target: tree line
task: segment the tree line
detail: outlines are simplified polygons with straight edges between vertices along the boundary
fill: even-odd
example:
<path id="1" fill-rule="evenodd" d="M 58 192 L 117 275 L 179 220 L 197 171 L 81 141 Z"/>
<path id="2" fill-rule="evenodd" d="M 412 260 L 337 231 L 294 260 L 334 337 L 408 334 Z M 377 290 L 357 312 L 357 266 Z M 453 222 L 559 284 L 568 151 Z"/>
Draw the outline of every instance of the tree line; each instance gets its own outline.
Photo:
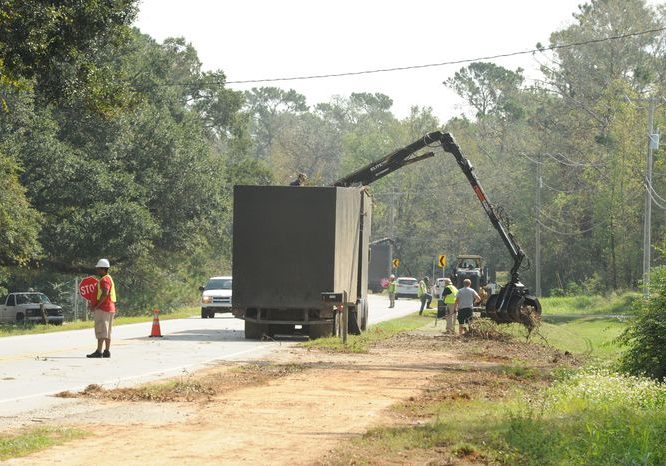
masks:
<path id="1" fill-rule="evenodd" d="M 536 46 L 544 80 L 528 80 L 521 69 L 510 70 L 489 62 L 471 63 L 441 81 L 464 98 L 472 112 L 441 123 L 429 107 L 413 107 L 406 118 L 395 117 L 390 96 L 377 93 L 354 93 L 311 105 L 295 90 L 264 86 L 243 92 L 228 88 L 224 71 L 204 71 L 195 50 L 184 38 L 172 38 L 160 43 L 131 26 L 137 11 L 137 1 L 98 2 L 66 0 L 59 2 L 7 0 L 0 5 L 0 280 L 4 291 L 31 286 L 47 291 L 89 272 L 99 256 L 110 258 L 123 309 L 137 312 L 155 305 L 165 309 L 197 301 L 197 288 L 206 277 L 231 271 L 232 197 L 234 184 L 287 184 L 297 171 L 308 173 L 310 185 L 324 185 L 438 128 L 452 133 L 474 166 L 482 185 L 529 257 L 534 258 L 536 228 L 541 229 L 542 287 L 545 293 L 630 289 L 639 286 L 642 272 L 642 219 L 646 189 L 654 195 L 653 246 L 660 251 L 665 238 L 666 172 L 660 150 L 656 154 L 652 184 L 645 183 L 646 99 L 663 97 L 666 71 L 664 6 L 651 7 L 643 0 L 593 0 L 578 7 L 569 26 L 551 33 L 549 44 Z M 453 158 L 440 152 L 436 157 L 403 169 L 373 184 L 373 238 L 392 236 L 398 243 L 403 274 L 428 275 L 436 255 L 479 254 L 498 270 L 509 270 L 513 262 Z M 534 264 L 527 263 L 520 276 L 533 289 Z M 662 106 L 655 111 L 655 128 L 665 118 Z"/>

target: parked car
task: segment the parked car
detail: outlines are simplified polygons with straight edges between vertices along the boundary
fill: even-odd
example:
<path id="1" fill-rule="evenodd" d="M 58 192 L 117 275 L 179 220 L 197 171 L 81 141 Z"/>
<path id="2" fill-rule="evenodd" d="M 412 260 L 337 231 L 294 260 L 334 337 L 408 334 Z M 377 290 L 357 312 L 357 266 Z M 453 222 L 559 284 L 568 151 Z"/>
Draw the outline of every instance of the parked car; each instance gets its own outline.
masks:
<path id="1" fill-rule="evenodd" d="M 438 300 L 440 296 L 445 287 L 444 280 L 444 278 L 437 278 L 434 285 L 433 290 L 434 295 L 433 298 Z"/>
<path id="2" fill-rule="evenodd" d="M 13 292 L 4 298 L 0 299 L 0 321 L 5 322 L 18 323 L 23 322 L 42 323 L 46 319 L 47 324 L 62 325 L 64 321 L 64 315 L 61 306 L 52 303 L 46 295 L 40 292 Z"/>
<path id="3" fill-rule="evenodd" d="M 405 297 L 409 297 L 413 298 L 417 297 L 418 293 L 418 279 L 411 277 L 398 277 L 396 281 L 396 298 Z"/>
<path id="4" fill-rule="evenodd" d="M 216 313 L 231 312 L 232 290 L 232 276 L 217 276 L 209 279 L 206 285 L 199 288 L 202 293 L 201 304 L 201 318 L 214 318 Z"/>

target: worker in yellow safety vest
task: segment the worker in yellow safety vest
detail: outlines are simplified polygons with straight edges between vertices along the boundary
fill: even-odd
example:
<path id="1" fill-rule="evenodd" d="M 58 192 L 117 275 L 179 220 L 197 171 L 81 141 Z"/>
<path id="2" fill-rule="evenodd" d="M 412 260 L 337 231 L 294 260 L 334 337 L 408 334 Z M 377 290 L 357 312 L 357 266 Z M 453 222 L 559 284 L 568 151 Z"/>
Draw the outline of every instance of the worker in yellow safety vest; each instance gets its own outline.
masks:
<path id="1" fill-rule="evenodd" d="M 388 295 L 389 299 L 389 308 L 394 308 L 395 306 L 396 286 L 395 275 L 391 274 L 389 278 L 389 282 L 387 288 Z"/>
<path id="2" fill-rule="evenodd" d="M 458 293 L 458 289 L 454 286 L 449 278 L 444 278 L 444 282 L 445 286 L 441 294 L 441 298 L 446 306 L 447 309 L 446 314 L 446 333 L 455 333 L 455 326 L 456 316 L 455 305 L 456 297 Z"/>
<path id="3" fill-rule="evenodd" d="M 419 315 L 422 315 L 424 308 L 432 309 L 431 305 L 432 299 L 432 294 L 430 293 L 429 278 L 425 277 L 419 282 L 418 287 L 417 296 L 421 301 L 421 305 Z"/>
<path id="4" fill-rule="evenodd" d="M 85 355 L 89 358 L 111 358 L 110 350 L 113 319 L 116 311 L 116 294 L 115 285 L 109 273 L 110 264 L 108 259 L 100 259 L 96 265 L 96 272 L 99 276 L 96 296 L 89 302 L 89 308 L 93 315 L 95 326 L 95 334 L 97 341 L 97 349 L 92 353 Z"/>

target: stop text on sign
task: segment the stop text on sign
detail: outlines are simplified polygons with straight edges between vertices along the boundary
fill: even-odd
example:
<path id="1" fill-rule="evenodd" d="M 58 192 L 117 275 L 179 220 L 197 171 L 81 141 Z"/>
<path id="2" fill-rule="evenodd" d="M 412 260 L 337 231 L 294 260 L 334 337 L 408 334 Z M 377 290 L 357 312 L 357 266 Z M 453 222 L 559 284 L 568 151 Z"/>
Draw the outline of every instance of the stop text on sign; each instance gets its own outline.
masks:
<path id="1" fill-rule="evenodd" d="M 91 300 L 96 294 L 98 281 L 96 277 L 91 276 L 82 280 L 79 286 L 79 290 L 82 297 L 87 300 Z"/>

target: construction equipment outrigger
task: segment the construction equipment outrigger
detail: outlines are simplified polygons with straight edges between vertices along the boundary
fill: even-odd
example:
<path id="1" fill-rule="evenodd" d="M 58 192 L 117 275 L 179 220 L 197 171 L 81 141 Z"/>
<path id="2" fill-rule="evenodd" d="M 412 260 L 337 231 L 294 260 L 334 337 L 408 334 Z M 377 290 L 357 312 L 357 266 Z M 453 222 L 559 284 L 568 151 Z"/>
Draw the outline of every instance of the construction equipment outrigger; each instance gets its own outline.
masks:
<path id="1" fill-rule="evenodd" d="M 444 151 L 453 155 L 466 177 L 494 227 L 512 256 L 514 263 L 510 272 L 511 276 L 509 283 L 501 287 L 498 293 L 492 295 L 488 298 L 485 309 L 485 316 L 499 323 L 519 322 L 531 328 L 541 313 L 541 306 L 537 298 L 529 294 L 529 290 L 519 281 L 519 270 L 525 254 L 508 229 L 503 224 L 478 181 L 471 163 L 464 155 L 451 134 L 437 131 L 426 134 L 423 138 L 409 145 L 397 150 L 378 160 L 334 182 L 333 186 L 346 187 L 368 185 L 406 165 L 435 156 L 434 152 L 413 155 L 418 151 L 438 143 Z"/>

